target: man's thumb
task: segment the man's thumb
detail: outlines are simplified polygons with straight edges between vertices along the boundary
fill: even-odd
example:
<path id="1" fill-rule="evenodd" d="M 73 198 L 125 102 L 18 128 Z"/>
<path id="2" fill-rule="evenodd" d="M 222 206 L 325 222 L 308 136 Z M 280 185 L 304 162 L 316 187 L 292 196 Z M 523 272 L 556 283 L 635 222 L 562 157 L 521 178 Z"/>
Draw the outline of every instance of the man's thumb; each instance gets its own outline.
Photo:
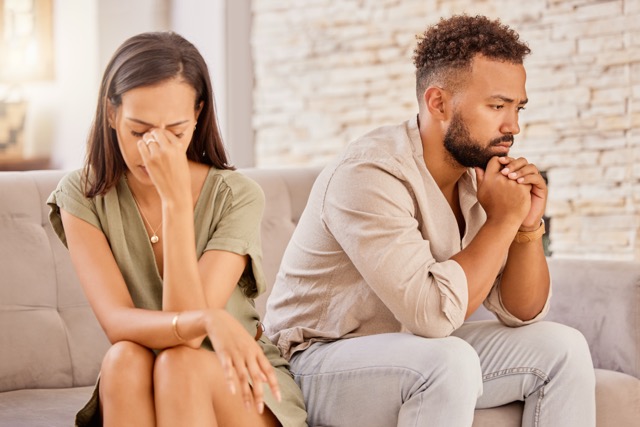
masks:
<path id="1" fill-rule="evenodd" d="M 478 186 L 482 185 L 484 178 L 485 171 L 482 169 L 478 167 L 475 167 L 475 171 L 478 184 Z"/>

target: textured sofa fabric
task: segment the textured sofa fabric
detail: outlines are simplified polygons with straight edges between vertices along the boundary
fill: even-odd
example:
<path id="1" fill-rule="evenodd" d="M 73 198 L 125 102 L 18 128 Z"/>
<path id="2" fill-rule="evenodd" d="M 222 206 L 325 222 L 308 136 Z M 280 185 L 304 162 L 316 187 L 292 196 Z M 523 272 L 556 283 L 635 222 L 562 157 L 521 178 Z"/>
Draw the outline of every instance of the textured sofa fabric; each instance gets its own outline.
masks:
<path id="1" fill-rule="evenodd" d="M 47 220 L 48 211 L 44 202 L 64 173 L 60 171 L 33 171 L 29 172 L 0 172 L 0 427 L 71 426 L 75 413 L 88 398 L 97 375 L 102 357 L 109 345 L 84 296 L 71 265 L 67 251 L 54 234 Z M 640 263 L 549 259 L 554 285 L 553 303 L 548 319 L 567 324 L 581 330 L 588 340 L 596 368 L 598 427 L 629 427 L 638 425 L 640 418 L 640 274 Z M 273 283 L 282 254 L 304 208 L 308 193 L 320 169 L 314 168 L 268 170 L 250 169 L 242 171 L 262 185 L 266 198 L 266 208 L 262 225 L 264 268 L 269 283 Z M 515 403 L 499 408 L 477 411 L 473 427 L 520 427 L 522 404 Z M 486 311 L 480 310 L 472 317 L 477 320 L 491 317 Z M 257 300 L 257 307 L 263 312 L 268 293 Z"/>

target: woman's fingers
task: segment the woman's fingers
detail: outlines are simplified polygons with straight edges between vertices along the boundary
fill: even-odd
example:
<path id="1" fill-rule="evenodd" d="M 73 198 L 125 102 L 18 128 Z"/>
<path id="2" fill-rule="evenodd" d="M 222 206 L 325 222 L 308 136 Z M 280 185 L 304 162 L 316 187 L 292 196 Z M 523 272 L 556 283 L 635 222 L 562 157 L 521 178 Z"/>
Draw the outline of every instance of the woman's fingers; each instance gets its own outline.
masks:
<path id="1" fill-rule="evenodd" d="M 268 383 L 274 395 L 281 402 L 281 395 L 276 377 L 273 368 L 259 346 L 254 341 L 251 345 L 256 347 L 252 349 L 246 349 L 242 352 L 238 352 L 234 360 L 234 365 L 237 378 L 239 382 L 243 400 L 248 408 L 253 402 L 258 413 L 262 414 L 264 410 L 264 383 Z"/>
<path id="2" fill-rule="evenodd" d="M 259 344 L 244 328 L 239 322 L 223 310 L 212 310 L 210 313 L 211 317 L 208 322 L 207 330 L 215 351 L 225 372 L 225 376 L 234 395 L 238 391 L 245 404 L 249 409 L 253 404 L 259 413 L 264 413 L 264 384 L 267 383 L 277 400 L 281 402 L 281 395 L 274 369 Z"/>
<path id="3" fill-rule="evenodd" d="M 262 414 L 264 409 L 264 393 L 263 384 L 267 379 L 264 373 L 260 369 L 259 365 L 258 360 L 254 359 L 249 359 L 247 365 L 248 370 L 252 380 L 253 386 L 253 398 L 255 403 L 256 409 L 258 413 Z"/>
<path id="4" fill-rule="evenodd" d="M 250 376 L 249 375 L 244 356 L 240 353 L 238 353 L 237 357 L 235 357 L 233 362 L 240 389 L 241 397 L 247 409 L 250 408 L 252 401 L 252 394 L 250 385 L 249 380 Z"/>
<path id="5" fill-rule="evenodd" d="M 258 358 L 258 362 L 260 365 L 261 372 L 265 375 L 265 382 L 267 382 L 273 394 L 276 398 L 279 403 L 282 399 L 278 381 L 273 367 L 269 361 L 263 354 L 262 357 Z"/>
<path id="6" fill-rule="evenodd" d="M 221 349 L 216 351 L 216 354 L 220 362 L 227 382 L 232 395 L 235 395 L 237 391 L 236 386 L 237 379 L 234 367 L 231 359 L 224 350 Z"/>

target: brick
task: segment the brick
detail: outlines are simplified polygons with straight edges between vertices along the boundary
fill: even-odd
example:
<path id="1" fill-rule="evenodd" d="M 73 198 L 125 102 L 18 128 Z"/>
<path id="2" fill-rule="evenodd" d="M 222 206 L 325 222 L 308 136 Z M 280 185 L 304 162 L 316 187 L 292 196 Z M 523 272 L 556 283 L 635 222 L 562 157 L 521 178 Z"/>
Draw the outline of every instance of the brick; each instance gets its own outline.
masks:
<path id="1" fill-rule="evenodd" d="M 599 20 L 608 17 L 620 16 L 622 14 L 623 6 L 623 0 L 615 0 L 613 1 L 604 1 L 596 3 L 589 3 L 582 5 L 578 5 L 575 9 L 575 14 L 574 19 L 577 21 L 590 21 Z"/>
<path id="2" fill-rule="evenodd" d="M 629 86 L 625 86 L 603 89 L 596 89 L 592 91 L 592 103 L 619 103 L 624 101 L 630 94 Z"/>
<path id="3" fill-rule="evenodd" d="M 612 50 L 616 51 L 624 48 L 624 44 L 623 33 L 614 34 L 597 37 L 581 38 L 577 40 L 578 48 L 577 50 L 578 54 L 593 53 L 598 53 L 604 50 Z"/>
<path id="4" fill-rule="evenodd" d="M 606 51 L 601 53 L 597 55 L 597 64 L 605 66 L 624 64 L 627 64 L 635 62 L 640 62 L 640 49 L 622 49 L 624 50 L 612 51 Z"/>
<path id="5" fill-rule="evenodd" d="M 640 14 L 640 3 L 636 0 L 625 0 L 624 3 L 624 11 L 625 15 L 627 15 Z"/>
<path id="6" fill-rule="evenodd" d="M 630 174 L 630 166 L 614 166 L 612 167 L 606 167 L 604 174 L 604 181 L 611 183 L 612 182 L 616 183 L 619 182 L 624 182 Z"/>
<path id="7" fill-rule="evenodd" d="M 594 20 L 582 22 L 575 22 L 571 19 L 557 23 L 553 28 L 552 33 L 552 39 L 557 40 L 570 39 L 576 37 L 578 34 L 582 37 L 587 37 L 614 34 L 619 32 L 621 28 L 625 28 L 627 21 L 624 15 L 615 17 L 610 17 L 600 20 Z"/>
<path id="8" fill-rule="evenodd" d="M 628 64 L 617 64 L 619 65 L 606 66 L 594 65 L 588 70 L 578 74 L 578 84 L 583 87 L 589 88 L 593 90 L 607 89 L 615 87 L 627 88 L 630 80 L 630 70 Z"/>
<path id="9" fill-rule="evenodd" d="M 605 116 L 610 117 L 621 116 L 625 116 L 627 108 L 625 102 L 618 102 L 614 103 L 604 103 L 596 104 L 580 112 L 581 117 L 589 118 L 592 117 L 600 117 Z"/>
<path id="10" fill-rule="evenodd" d="M 626 116 L 614 116 L 608 117 L 598 118 L 597 123 L 597 129 L 600 131 L 623 130 L 628 130 L 631 126 L 631 122 L 629 117 L 625 115 Z"/>

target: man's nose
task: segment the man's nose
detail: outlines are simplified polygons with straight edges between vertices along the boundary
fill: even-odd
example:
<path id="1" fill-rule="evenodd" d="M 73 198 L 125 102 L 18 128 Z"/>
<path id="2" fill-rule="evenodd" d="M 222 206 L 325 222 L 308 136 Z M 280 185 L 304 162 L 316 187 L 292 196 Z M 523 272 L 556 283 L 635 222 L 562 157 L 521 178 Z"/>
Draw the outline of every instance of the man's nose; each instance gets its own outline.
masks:
<path id="1" fill-rule="evenodd" d="M 511 114 L 505 120 L 502 125 L 501 130 L 500 128 L 501 133 L 506 134 L 516 135 L 520 133 L 519 120 L 517 113 Z"/>

